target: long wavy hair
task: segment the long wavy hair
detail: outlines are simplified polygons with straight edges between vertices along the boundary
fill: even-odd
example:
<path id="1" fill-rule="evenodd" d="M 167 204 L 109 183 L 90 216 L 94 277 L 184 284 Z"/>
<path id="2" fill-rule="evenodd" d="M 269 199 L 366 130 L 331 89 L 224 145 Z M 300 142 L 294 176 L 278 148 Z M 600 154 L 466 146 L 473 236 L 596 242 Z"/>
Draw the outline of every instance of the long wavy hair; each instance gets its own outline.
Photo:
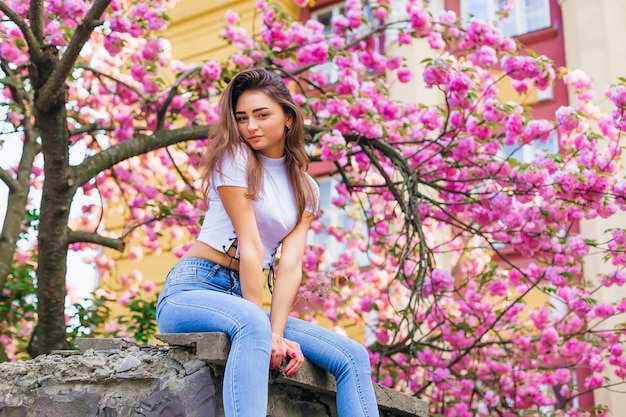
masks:
<path id="1" fill-rule="evenodd" d="M 290 115 L 292 119 L 291 127 L 285 132 L 285 153 L 287 173 L 295 198 L 299 223 L 307 206 L 318 207 L 314 187 L 306 173 L 308 167 L 309 159 L 305 151 L 304 132 L 304 117 L 300 108 L 293 99 L 289 90 L 281 78 L 273 72 L 260 67 L 240 71 L 227 85 L 218 103 L 220 114 L 218 122 L 213 125 L 209 134 L 209 143 L 204 157 L 203 190 L 205 198 L 209 200 L 210 181 L 214 172 L 221 173 L 221 164 L 225 155 L 235 158 L 236 151 L 243 146 L 249 154 L 247 172 L 248 192 L 246 197 L 255 200 L 263 186 L 263 167 L 256 153 L 244 140 L 239 132 L 235 116 L 237 100 L 245 91 L 254 90 L 262 91 L 281 106 L 286 115 Z"/>

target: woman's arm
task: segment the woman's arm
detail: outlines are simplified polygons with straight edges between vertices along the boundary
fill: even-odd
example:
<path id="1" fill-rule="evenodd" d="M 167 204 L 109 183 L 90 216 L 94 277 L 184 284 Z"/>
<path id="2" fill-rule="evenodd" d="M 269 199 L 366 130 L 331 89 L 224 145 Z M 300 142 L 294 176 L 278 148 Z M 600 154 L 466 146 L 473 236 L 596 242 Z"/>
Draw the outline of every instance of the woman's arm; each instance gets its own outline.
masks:
<path id="1" fill-rule="evenodd" d="M 302 275 L 302 263 L 306 241 L 307 233 L 314 217 L 311 213 L 305 212 L 300 223 L 293 229 L 285 239 L 283 239 L 280 260 L 275 279 L 272 297 L 270 316 L 271 329 L 273 334 L 283 335 L 287 319 L 293 305 L 297 291 L 301 283 Z"/>
<path id="2" fill-rule="evenodd" d="M 239 264 L 239 273 L 243 298 L 255 303 L 261 308 L 263 307 L 263 287 L 264 283 L 263 270 L 263 260 L 264 252 L 253 209 L 252 200 L 246 197 L 247 188 L 232 186 L 220 186 L 218 191 L 224 207 L 233 225 L 237 237 L 240 257 Z"/>

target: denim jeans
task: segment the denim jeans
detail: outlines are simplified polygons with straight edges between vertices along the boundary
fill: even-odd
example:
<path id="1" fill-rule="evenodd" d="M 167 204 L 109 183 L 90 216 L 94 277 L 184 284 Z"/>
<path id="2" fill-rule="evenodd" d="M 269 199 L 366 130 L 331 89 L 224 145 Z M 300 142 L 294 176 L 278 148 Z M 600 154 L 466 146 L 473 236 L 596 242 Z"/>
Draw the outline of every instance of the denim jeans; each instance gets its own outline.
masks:
<path id="1" fill-rule="evenodd" d="M 169 273 L 157 305 L 157 320 L 160 331 L 164 333 L 189 332 L 224 332 L 230 336 L 231 346 L 224 377 L 223 392 L 225 417 L 266 417 L 269 368 L 272 341 L 269 315 L 253 303 L 241 298 L 241 289 L 237 273 L 207 260 L 196 258 L 183 258 Z M 365 417 L 378 416 L 378 409 L 371 379 L 369 356 L 365 348 L 356 341 L 311 323 L 288 317 L 284 337 L 299 343 L 305 358 L 334 374 L 337 384 L 337 408 L 340 417 Z"/>

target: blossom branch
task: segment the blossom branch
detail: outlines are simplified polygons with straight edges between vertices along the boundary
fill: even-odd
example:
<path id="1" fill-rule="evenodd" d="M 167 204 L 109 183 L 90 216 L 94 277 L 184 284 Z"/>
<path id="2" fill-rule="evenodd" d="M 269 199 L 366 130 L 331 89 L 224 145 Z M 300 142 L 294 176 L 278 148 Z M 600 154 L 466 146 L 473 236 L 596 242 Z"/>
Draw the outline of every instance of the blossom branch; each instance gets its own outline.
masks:
<path id="1" fill-rule="evenodd" d="M 72 38 L 57 66 L 45 83 L 41 90 L 36 103 L 40 109 L 45 111 L 51 107 L 56 101 L 60 93 L 65 90 L 63 87 L 69 75 L 75 68 L 75 64 L 78 57 L 85 44 L 89 40 L 94 28 L 102 24 L 100 18 L 112 0 L 95 0 L 85 17 L 78 25 Z"/>
<path id="2" fill-rule="evenodd" d="M 73 186 L 77 187 L 83 185 L 98 173 L 110 168 L 122 161 L 145 153 L 151 151 L 185 141 L 202 139 L 207 137 L 210 126 L 189 126 L 167 131 L 159 131 L 152 135 L 136 134 L 133 139 L 119 143 L 98 153 L 88 157 L 80 164 L 71 168 L 71 174 L 74 181 Z"/>
<path id="3" fill-rule="evenodd" d="M 23 35 L 26 42 L 32 59 L 37 60 L 42 57 L 41 45 L 31 30 L 26 21 L 23 20 L 6 2 L 2 1 L 0 4 L 0 11 L 4 13 L 20 30 Z"/>
<path id="4" fill-rule="evenodd" d="M 9 194 L 15 193 L 20 187 L 20 185 L 18 181 L 10 175 L 8 171 L 4 169 L 0 168 L 0 181 L 1 181 L 7 186 Z"/>
<path id="5" fill-rule="evenodd" d="M 178 76 L 174 84 L 170 89 L 168 95 L 164 101 L 159 107 L 157 111 L 157 126 L 156 130 L 163 130 L 165 122 L 165 117 L 167 110 L 173 99 L 176 95 L 180 86 L 184 80 L 193 75 L 198 73 L 201 69 L 201 67 L 194 67 L 184 72 Z"/>
<path id="6" fill-rule="evenodd" d="M 145 102 L 145 98 L 143 94 L 140 90 L 125 82 L 109 74 L 103 72 L 99 70 L 88 65 L 82 63 L 78 63 L 75 67 L 89 71 L 100 77 L 106 78 L 110 80 L 127 88 L 132 91 L 139 97 L 141 97 Z"/>

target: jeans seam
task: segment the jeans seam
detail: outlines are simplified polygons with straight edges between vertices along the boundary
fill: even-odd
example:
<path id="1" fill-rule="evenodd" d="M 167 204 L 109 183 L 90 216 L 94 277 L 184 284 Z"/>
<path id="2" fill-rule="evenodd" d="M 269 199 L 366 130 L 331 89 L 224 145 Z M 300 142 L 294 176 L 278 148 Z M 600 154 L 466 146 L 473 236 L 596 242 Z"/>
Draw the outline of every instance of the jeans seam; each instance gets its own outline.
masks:
<path id="1" fill-rule="evenodd" d="M 324 340 L 328 343 L 334 346 L 340 350 L 349 360 L 352 365 L 351 370 L 356 377 L 359 374 L 356 371 L 356 364 L 354 360 L 350 354 L 340 345 L 329 339 L 324 338 L 323 336 L 319 334 L 306 331 L 301 329 L 289 328 L 290 331 L 306 334 L 315 338 Z M 370 415 L 369 411 L 367 407 L 363 393 L 363 389 L 359 377 L 355 378 L 357 384 L 357 388 L 358 394 L 362 409 L 367 417 Z"/>

